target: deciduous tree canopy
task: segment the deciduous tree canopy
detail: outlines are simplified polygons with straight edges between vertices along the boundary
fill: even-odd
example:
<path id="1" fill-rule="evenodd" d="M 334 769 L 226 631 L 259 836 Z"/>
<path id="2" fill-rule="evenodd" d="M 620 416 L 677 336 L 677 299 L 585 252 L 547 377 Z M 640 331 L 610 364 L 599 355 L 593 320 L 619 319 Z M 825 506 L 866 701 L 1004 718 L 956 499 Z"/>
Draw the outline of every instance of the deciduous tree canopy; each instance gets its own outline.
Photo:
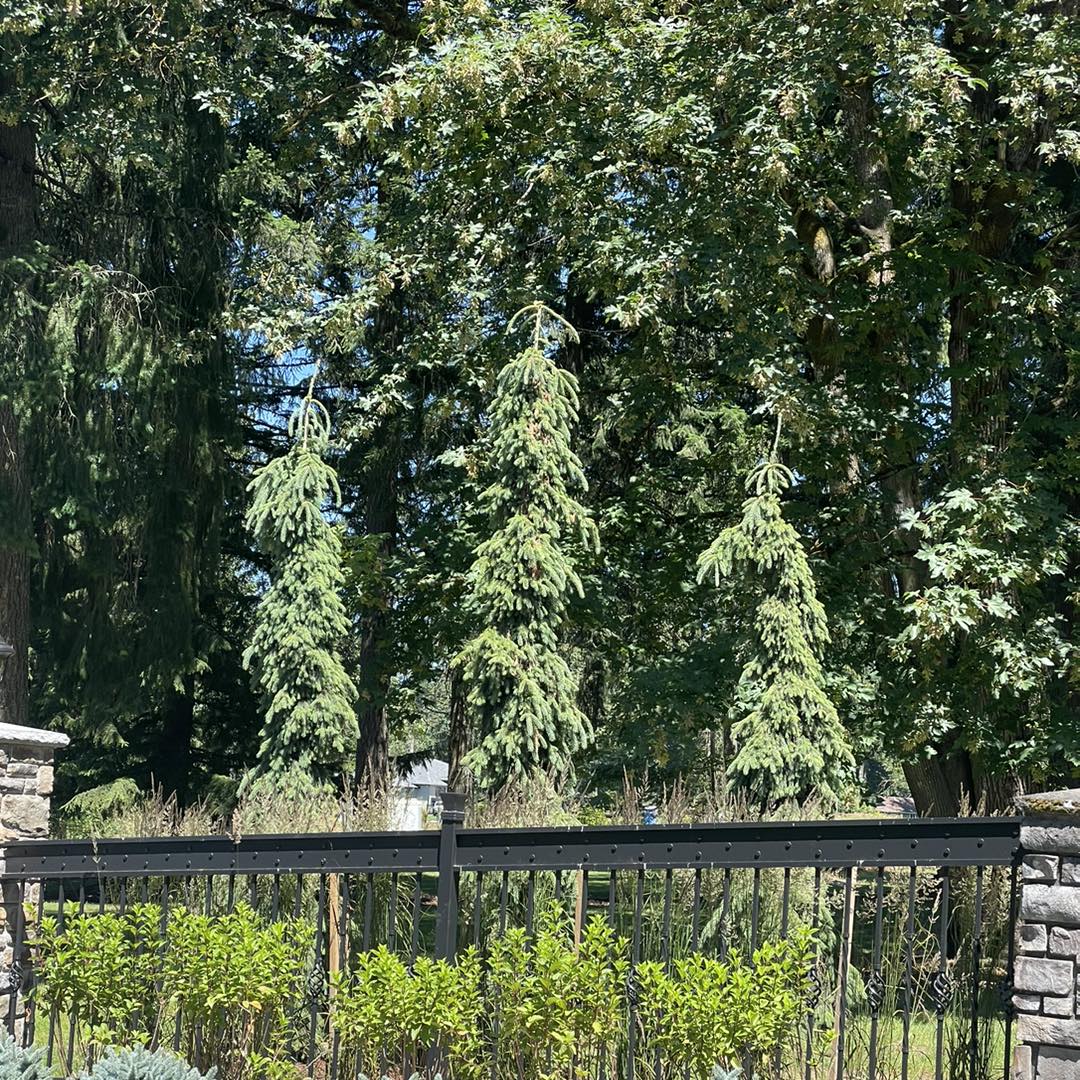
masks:
<path id="1" fill-rule="evenodd" d="M 1004 806 L 1018 785 L 1062 780 L 1080 768 L 1078 630 L 1080 234 L 1080 20 L 1073 2 L 668 2 L 664 0 L 307 0 L 251 5 L 212 0 L 88 0 L 66 5 L 20 0 L 0 13 L 0 630 L 18 649 L 2 688 L 11 718 L 61 726 L 77 735 L 63 782 L 71 791 L 125 774 L 195 796 L 215 773 L 240 777 L 258 761 L 291 764 L 265 675 L 273 649 L 289 695 L 335 733 L 333 776 L 385 784 L 390 754 L 446 747 L 487 779 L 550 766 L 600 785 L 626 768 L 726 774 L 766 800 L 853 788 L 856 762 L 879 760 L 903 772 L 922 812 Z M 243 527 L 251 499 L 302 465 L 286 427 L 315 369 L 330 428 L 318 460 L 338 474 L 340 506 L 326 504 L 327 485 L 287 484 L 310 531 L 294 545 L 259 544 Z M 521 352 L 508 321 L 537 300 L 578 331 Z M 285 661 L 277 604 L 311 628 L 311 653 Z M 290 592 L 290 568 L 317 556 L 323 569 Z"/>

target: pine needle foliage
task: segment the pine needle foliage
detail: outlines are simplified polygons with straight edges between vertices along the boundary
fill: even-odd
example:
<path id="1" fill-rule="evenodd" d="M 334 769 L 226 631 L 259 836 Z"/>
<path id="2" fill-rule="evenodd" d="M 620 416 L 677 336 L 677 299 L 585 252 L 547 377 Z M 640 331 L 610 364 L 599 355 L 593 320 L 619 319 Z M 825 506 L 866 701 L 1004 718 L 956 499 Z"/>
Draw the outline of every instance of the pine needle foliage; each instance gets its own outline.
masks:
<path id="1" fill-rule="evenodd" d="M 535 318 L 531 344 L 501 369 L 491 412 L 490 455 L 496 478 L 480 497 L 489 517 L 492 532 L 477 548 L 469 574 L 470 606 L 482 628 L 454 660 L 462 671 L 479 741 L 464 761 L 480 785 L 495 790 L 511 779 L 542 773 L 566 773 L 573 754 L 592 741 L 592 725 L 577 704 L 577 679 L 559 650 L 559 632 L 565 620 L 569 594 L 583 594 L 571 545 L 598 549 L 598 529 L 575 495 L 588 488 L 580 461 L 571 447 L 571 429 L 578 416 L 578 381 L 547 354 L 552 341 L 547 328 L 558 321 L 576 338 L 573 329 L 545 305 L 534 302 L 511 320 L 509 331 L 523 313 Z"/>
<path id="2" fill-rule="evenodd" d="M 88 1074 L 83 1075 L 82 1080 L 214 1080 L 217 1070 L 211 1069 L 206 1075 L 192 1067 L 179 1057 L 163 1049 L 152 1051 L 141 1045 L 128 1049 L 109 1048 Z"/>
<path id="3" fill-rule="evenodd" d="M 282 782 L 299 774 L 321 784 L 338 782 L 355 750 L 358 734 L 355 710 L 356 688 L 345 670 L 338 649 L 350 625 L 340 594 L 344 583 L 339 532 L 323 513 L 327 501 L 341 502 L 336 473 L 325 459 L 330 437 L 329 415 L 310 393 L 290 420 L 289 434 L 295 441 L 288 451 L 259 469 L 249 486 L 251 501 L 246 520 L 248 529 L 272 566 L 272 581 L 258 605 L 252 638 L 243 658 L 264 701 L 265 717 L 254 775 Z"/>
<path id="4" fill-rule="evenodd" d="M 0 1080 L 52 1080 L 52 1070 L 46 1063 L 46 1051 L 44 1047 L 22 1048 L 11 1035 L 5 1035 L 0 1044 Z"/>
<path id="5" fill-rule="evenodd" d="M 761 593 L 753 620 L 749 656 L 739 679 L 731 736 L 736 752 L 730 767 L 734 785 L 765 805 L 807 797 L 813 792 L 832 800 L 852 758 L 839 717 L 825 690 L 820 654 L 829 639 L 825 610 L 818 598 L 810 565 L 795 528 L 783 518 L 781 495 L 794 481 L 793 472 L 777 460 L 775 446 L 770 458 L 753 470 L 745 483 L 750 496 L 743 502 L 741 521 L 725 530 L 699 558 L 699 581 L 711 576 L 715 582 L 740 570 L 753 574 Z"/>

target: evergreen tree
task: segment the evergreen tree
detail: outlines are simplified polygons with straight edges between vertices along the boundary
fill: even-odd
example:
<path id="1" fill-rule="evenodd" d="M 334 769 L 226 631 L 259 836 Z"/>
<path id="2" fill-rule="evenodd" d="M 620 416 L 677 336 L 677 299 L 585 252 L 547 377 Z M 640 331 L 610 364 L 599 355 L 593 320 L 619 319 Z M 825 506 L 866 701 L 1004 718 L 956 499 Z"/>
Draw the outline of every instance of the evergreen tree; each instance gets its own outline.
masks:
<path id="1" fill-rule="evenodd" d="M 559 650 L 559 630 L 565 620 L 568 594 L 583 590 L 569 546 L 575 538 L 587 547 L 598 547 L 598 533 L 585 508 L 573 496 L 587 487 L 581 464 L 570 444 L 570 429 L 578 414 L 577 380 L 545 354 L 551 343 L 544 330 L 547 316 L 560 321 L 576 337 L 570 325 L 538 301 L 517 313 L 508 330 L 524 312 L 535 316 L 532 343 L 500 371 L 492 411 L 490 451 L 497 477 L 481 496 L 492 526 L 492 534 L 477 547 L 469 578 L 471 606 L 483 628 L 454 661 L 463 674 L 480 741 L 464 761 L 482 785 L 493 789 L 511 778 L 538 772 L 565 772 L 571 764 L 571 755 L 591 742 L 591 725 L 577 704 L 577 680 Z"/>
<path id="2" fill-rule="evenodd" d="M 300 773 L 319 783 L 339 781 L 355 748 L 358 734 L 355 710 L 356 689 L 344 668 L 337 648 L 350 627 L 340 595 L 343 584 L 340 532 L 324 517 L 323 508 L 329 497 L 340 503 L 340 491 L 334 470 L 324 459 L 330 435 L 329 415 L 310 392 L 289 421 L 289 435 L 296 440 L 287 452 L 259 469 L 249 487 L 252 497 L 247 517 L 248 528 L 272 564 L 272 582 L 259 603 L 251 642 L 243 657 L 262 695 L 266 714 L 254 773 L 278 780 Z"/>
<path id="3" fill-rule="evenodd" d="M 830 799 L 852 760 L 843 728 L 825 689 L 819 653 L 829 640 L 825 610 L 819 601 L 809 563 L 795 528 L 783 518 L 780 494 L 793 483 L 793 473 L 777 459 L 775 442 L 769 459 L 753 470 L 746 481 L 750 496 L 743 503 L 741 522 L 724 530 L 699 559 L 699 581 L 711 575 L 718 585 L 720 578 L 744 567 L 756 575 L 762 594 L 754 616 L 750 654 L 739 679 L 731 737 L 737 751 L 730 767 L 735 784 L 763 803 L 805 798 L 814 790 Z"/>

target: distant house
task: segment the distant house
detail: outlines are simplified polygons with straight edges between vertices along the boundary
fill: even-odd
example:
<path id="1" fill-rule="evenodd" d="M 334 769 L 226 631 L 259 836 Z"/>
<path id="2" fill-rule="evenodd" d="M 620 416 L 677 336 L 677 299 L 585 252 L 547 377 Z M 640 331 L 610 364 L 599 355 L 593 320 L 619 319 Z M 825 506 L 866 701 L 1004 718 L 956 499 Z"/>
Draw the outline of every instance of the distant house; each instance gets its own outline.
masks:
<path id="1" fill-rule="evenodd" d="M 396 828 L 406 830 L 418 830 L 424 828 L 427 816 L 436 812 L 441 801 L 442 794 L 447 790 L 449 768 L 448 763 L 436 758 L 430 758 L 412 765 L 405 774 L 396 778 L 394 782 L 394 824 Z"/>
<path id="2" fill-rule="evenodd" d="M 913 799 L 906 796 L 898 796 L 890 795 L 882 798 L 877 808 L 877 812 L 881 815 L 908 818 L 914 818 L 916 814 L 916 807 Z"/>

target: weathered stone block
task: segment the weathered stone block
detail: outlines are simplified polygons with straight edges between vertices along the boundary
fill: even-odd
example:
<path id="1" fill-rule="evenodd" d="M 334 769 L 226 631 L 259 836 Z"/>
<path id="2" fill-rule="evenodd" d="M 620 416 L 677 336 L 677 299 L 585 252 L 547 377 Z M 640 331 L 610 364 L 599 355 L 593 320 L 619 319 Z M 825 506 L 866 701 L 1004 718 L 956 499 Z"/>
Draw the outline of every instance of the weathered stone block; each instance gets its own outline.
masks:
<path id="1" fill-rule="evenodd" d="M 1024 882 L 1032 882 L 1055 883 L 1058 879 L 1060 860 L 1058 856 L 1042 854 L 1032 854 L 1024 857 L 1022 873 Z"/>
<path id="2" fill-rule="evenodd" d="M 1072 1017 L 1075 1013 L 1075 994 L 1070 994 L 1065 997 L 1044 997 L 1043 1002 L 1043 1011 L 1047 1016 L 1064 1017 Z"/>
<path id="3" fill-rule="evenodd" d="M 1043 1047 L 1039 1051 L 1036 1080 L 1076 1080 L 1080 1075 L 1080 1050 L 1067 1050 L 1055 1047 Z"/>
<path id="4" fill-rule="evenodd" d="M 1080 1019 L 1063 1019 L 1023 1014 L 1019 1017 L 1017 1023 L 1018 1038 L 1023 1042 L 1048 1046 L 1072 1048 L 1080 1049 Z"/>
<path id="5" fill-rule="evenodd" d="M 1021 843 L 1025 850 L 1033 853 L 1075 855 L 1080 849 L 1080 826 L 1041 825 L 1021 827 Z"/>
<path id="6" fill-rule="evenodd" d="M 0 794 L 6 793 L 21 794 L 25 791 L 25 780 L 17 777 L 10 777 L 5 775 L 0 777 Z"/>
<path id="7" fill-rule="evenodd" d="M 1021 917 L 1026 921 L 1052 923 L 1068 926 L 1080 926 L 1080 889 L 1067 886 L 1035 884 L 1023 886 L 1021 902 Z"/>
<path id="8" fill-rule="evenodd" d="M 53 793 L 54 787 L 54 769 L 52 765 L 38 767 L 37 775 L 37 791 L 40 796 L 49 796 Z"/>
<path id="9" fill-rule="evenodd" d="M 20 835 L 30 837 L 47 835 L 49 824 L 49 802 L 34 795 L 5 794 L 0 801 L 0 822 L 5 828 L 15 831 Z"/>
<path id="10" fill-rule="evenodd" d="M 1041 924 L 1022 924 L 1019 928 L 1019 947 L 1021 952 L 1027 954 L 1045 954 L 1047 950 L 1048 936 L 1046 926 Z"/>
<path id="11" fill-rule="evenodd" d="M 1073 992 L 1074 973 L 1072 961 L 1037 957 L 1025 956 L 1016 959 L 1014 983 L 1015 989 L 1023 993 L 1035 993 L 1056 995 L 1060 997 Z"/>
<path id="12" fill-rule="evenodd" d="M 1040 995 L 1014 994 L 1012 998 L 1013 1005 L 1017 1012 L 1024 1013 L 1040 1013 L 1043 999 Z"/>
<path id="13" fill-rule="evenodd" d="M 29 761 L 16 760 L 9 763 L 6 770 L 9 777 L 20 777 L 24 779 L 35 779 L 40 766 L 37 762 Z"/>
<path id="14" fill-rule="evenodd" d="M 1066 858 L 1062 860 L 1060 872 L 1061 876 L 1061 883 L 1069 885 L 1080 886 L 1080 859 L 1076 858 Z"/>
<path id="15" fill-rule="evenodd" d="M 1055 957 L 1080 957 L 1080 930 L 1068 930 L 1061 927 L 1051 927 L 1049 935 L 1049 953 Z"/>

